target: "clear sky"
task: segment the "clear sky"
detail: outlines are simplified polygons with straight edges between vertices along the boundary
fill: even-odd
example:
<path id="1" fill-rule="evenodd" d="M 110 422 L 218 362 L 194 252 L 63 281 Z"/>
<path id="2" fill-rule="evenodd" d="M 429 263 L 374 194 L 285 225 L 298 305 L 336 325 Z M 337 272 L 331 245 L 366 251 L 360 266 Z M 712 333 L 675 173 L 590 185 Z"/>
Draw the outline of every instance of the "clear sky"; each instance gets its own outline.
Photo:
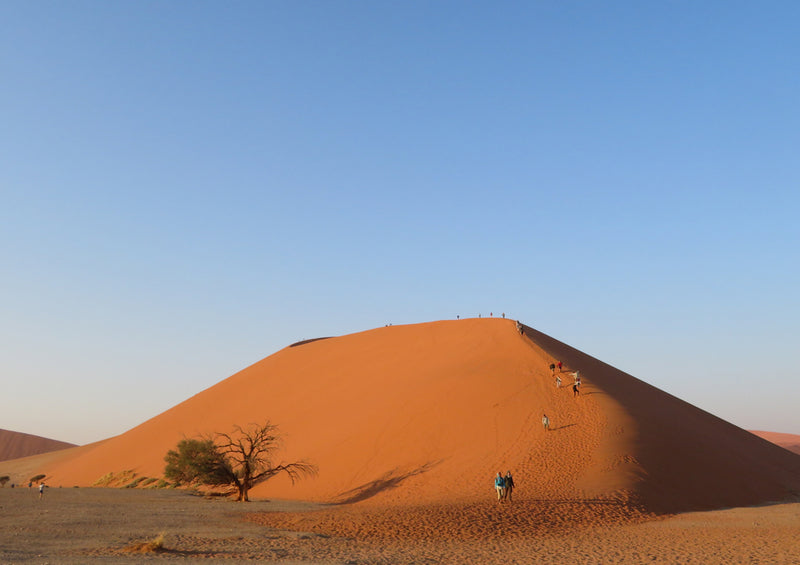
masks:
<path id="1" fill-rule="evenodd" d="M 741 427 L 800 434 L 798 348 L 800 341 L 800 104 L 800 2 L 304 2 L 18 1 L 0 4 L 0 427 L 82 444 L 121 433 L 296 340 L 399 324 L 503 312 Z"/>

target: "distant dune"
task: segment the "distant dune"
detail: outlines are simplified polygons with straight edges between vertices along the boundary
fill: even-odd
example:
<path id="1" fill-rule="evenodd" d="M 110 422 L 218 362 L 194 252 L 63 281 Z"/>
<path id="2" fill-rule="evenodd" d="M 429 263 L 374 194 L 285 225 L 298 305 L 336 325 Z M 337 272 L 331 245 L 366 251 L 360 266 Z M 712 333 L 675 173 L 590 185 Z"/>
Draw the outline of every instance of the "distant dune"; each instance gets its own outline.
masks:
<path id="1" fill-rule="evenodd" d="M 800 454 L 800 435 L 762 431 L 752 431 L 750 432 L 764 439 L 795 453 Z"/>
<path id="2" fill-rule="evenodd" d="M 68 448 L 75 447 L 75 444 L 59 441 L 29 434 L 0 429 L 0 461 L 4 461 Z"/>
<path id="3" fill-rule="evenodd" d="M 287 460 L 307 459 L 319 465 L 319 476 L 294 485 L 279 477 L 252 490 L 251 496 L 395 506 L 427 504 L 473 504 L 493 497 L 492 479 L 497 471 L 515 473 L 519 496 L 546 501 L 624 501 L 658 512 L 734 507 L 779 500 L 800 492 L 800 457 L 528 327 L 522 337 L 511 319 L 472 319 L 388 327 L 287 347 L 121 435 L 93 445 L 69 450 L 47 460 L 28 457 L 24 467 L 48 474 L 51 485 L 90 485 L 109 472 L 131 471 L 146 477 L 161 477 L 166 453 L 182 438 L 269 419 L 285 432 Z M 557 388 L 549 366 L 560 359 L 564 363 L 563 388 Z M 579 370 L 583 382 L 580 396 L 573 397 L 571 371 Z M 552 430 L 545 432 L 540 421 L 547 412 Z"/>

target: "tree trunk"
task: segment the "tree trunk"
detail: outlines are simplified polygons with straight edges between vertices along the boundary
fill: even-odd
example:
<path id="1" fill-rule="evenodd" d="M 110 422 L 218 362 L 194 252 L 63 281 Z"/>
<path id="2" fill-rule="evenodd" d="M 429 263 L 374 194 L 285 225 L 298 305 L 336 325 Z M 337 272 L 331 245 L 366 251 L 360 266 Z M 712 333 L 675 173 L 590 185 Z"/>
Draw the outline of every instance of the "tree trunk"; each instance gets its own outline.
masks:
<path id="1" fill-rule="evenodd" d="M 242 468 L 242 472 L 241 477 L 239 480 L 239 501 L 245 502 L 249 502 L 248 493 L 249 487 L 251 484 L 250 479 L 251 475 L 251 471 L 250 467 L 249 460 L 245 459 Z"/>

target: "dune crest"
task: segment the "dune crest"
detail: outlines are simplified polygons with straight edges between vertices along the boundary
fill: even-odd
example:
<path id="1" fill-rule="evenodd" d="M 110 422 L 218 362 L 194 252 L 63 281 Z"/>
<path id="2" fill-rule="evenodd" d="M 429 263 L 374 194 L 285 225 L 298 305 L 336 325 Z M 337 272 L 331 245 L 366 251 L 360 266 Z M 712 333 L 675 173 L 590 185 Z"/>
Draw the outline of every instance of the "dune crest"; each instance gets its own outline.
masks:
<path id="1" fill-rule="evenodd" d="M 518 498 L 554 501 L 604 500 L 633 503 L 658 512 L 738 506 L 782 499 L 800 491 L 800 458 L 527 326 L 522 337 L 510 319 L 470 319 L 388 327 L 289 346 L 121 435 L 50 460 L 45 466 L 52 484 L 90 485 L 107 473 L 131 470 L 141 476 L 161 477 L 164 454 L 183 437 L 231 429 L 232 425 L 271 420 L 286 434 L 285 460 L 307 459 L 319 465 L 319 477 L 292 485 L 282 477 L 254 488 L 250 496 L 306 499 L 328 502 L 410 506 L 422 504 L 471 504 L 492 499 L 492 478 L 498 471 L 515 473 Z M 583 381 L 580 397 L 573 397 L 571 371 L 579 370 Z M 549 366 L 560 359 L 565 365 L 560 389 Z M 545 431 L 540 420 L 547 412 L 552 430 Z"/>

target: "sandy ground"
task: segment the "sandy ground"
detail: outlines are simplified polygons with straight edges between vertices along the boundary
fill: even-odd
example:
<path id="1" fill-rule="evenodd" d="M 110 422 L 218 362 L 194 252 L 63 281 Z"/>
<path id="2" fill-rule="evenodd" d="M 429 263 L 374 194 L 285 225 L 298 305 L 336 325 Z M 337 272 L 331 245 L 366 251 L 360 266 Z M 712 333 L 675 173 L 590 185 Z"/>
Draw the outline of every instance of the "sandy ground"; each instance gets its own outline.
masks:
<path id="1" fill-rule="evenodd" d="M 0 488 L 0 563 L 137 563 L 153 561 L 174 561 L 212 563 L 265 562 L 291 564 L 482 564 L 573 563 L 800 563 L 800 502 L 657 518 L 613 503 L 524 501 L 504 506 L 491 503 L 452 507 L 443 506 L 397 509 L 350 506 L 325 507 L 301 502 L 275 501 L 244 504 L 202 498 L 178 491 L 73 488 L 47 489 L 41 501 L 34 490 Z M 153 539 L 163 531 L 166 552 L 155 554 L 128 553 L 124 548 Z"/>

